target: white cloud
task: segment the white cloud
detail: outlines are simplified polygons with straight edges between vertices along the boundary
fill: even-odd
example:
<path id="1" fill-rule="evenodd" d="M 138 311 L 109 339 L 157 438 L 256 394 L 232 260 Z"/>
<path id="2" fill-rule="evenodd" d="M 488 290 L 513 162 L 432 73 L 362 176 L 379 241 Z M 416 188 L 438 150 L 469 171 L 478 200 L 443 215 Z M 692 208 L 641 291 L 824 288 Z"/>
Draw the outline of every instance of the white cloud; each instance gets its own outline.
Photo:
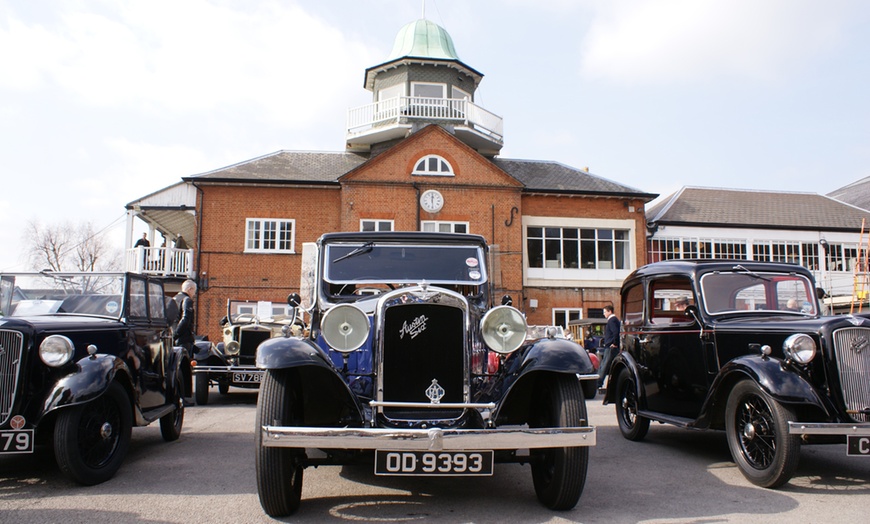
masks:
<path id="1" fill-rule="evenodd" d="M 838 27 L 844 22 L 842 3 L 826 3 L 780 0 L 733 0 L 727 1 L 699 0 L 632 0 L 588 5 L 596 10 L 587 37 L 577 45 L 581 52 L 581 66 L 584 74 L 621 84 L 645 84 L 668 85 L 689 82 L 714 82 L 730 77 L 776 81 L 788 74 L 808 58 L 823 53 L 836 44 Z"/>

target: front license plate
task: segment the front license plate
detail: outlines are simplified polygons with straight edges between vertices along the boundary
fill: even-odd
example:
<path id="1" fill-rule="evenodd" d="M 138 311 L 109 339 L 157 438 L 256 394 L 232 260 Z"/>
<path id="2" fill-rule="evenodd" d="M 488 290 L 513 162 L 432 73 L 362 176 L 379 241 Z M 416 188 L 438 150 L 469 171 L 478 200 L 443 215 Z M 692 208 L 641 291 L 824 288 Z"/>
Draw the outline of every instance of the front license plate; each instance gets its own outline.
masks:
<path id="1" fill-rule="evenodd" d="M 439 452 L 419 451 L 400 451 L 376 450 L 375 457 L 375 474 L 390 476 L 491 476 L 493 472 L 493 451 L 489 450 L 481 451 L 443 451 Z"/>
<path id="2" fill-rule="evenodd" d="M 0 453 L 14 454 L 15 453 L 32 453 L 34 450 L 34 439 L 33 430 L 4 430 L 0 432 Z"/>
<path id="3" fill-rule="evenodd" d="M 261 383 L 263 372 L 234 372 L 232 380 L 235 383 Z"/>
<path id="4" fill-rule="evenodd" d="M 870 457 L 870 436 L 851 436 L 847 436 L 847 456 L 861 456 Z"/>

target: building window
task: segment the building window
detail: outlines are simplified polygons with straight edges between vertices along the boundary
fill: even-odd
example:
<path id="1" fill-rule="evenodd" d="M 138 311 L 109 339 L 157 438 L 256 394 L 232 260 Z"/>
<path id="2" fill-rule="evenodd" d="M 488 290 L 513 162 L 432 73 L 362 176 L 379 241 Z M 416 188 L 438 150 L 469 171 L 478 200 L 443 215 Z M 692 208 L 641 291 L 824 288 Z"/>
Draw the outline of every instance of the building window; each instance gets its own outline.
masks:
<path id="1" fill-rule="evenodd" d="M 414 175 L 437 176 L 455 176 L 451 165 L 443 158 L 437 155 L 427 155 L 420 159 L 417 163 L 412 173 Z"/>
<path id="2" fill-rule="evenodd" d="M 262 219 L 248 218 L 246 229 L 245 252 L 255 252 L 294 253 L 295 221 L 282 219 Z"/>
<path id="3" fill-rule="evenodd" d="M 568 328 L 568 322 L 572 320 L 577 320 L 581 318 L 582 313 L 582 309 L 576 308 L 553 308 L 552 312 L 553 324 L 555 326 L 561 326 L 566 329 Z"/>
<path id="4" fill-rule="evenodd" d="M 530 268 L 630 269 L 630 235 L 628 230 L 603 228 L 534 227 L 527 227 L 527 248 Z"/>
<path id="5" fill-rule="evenodd" d="M 421 230 L 427 232 L 459 233 L 469 233 L 469 223 L 467 222 L 428 221 L 422 221 L 421 226 Z"/>
<path id="6" fill-rule="evenodd" d="M 360 231 L 369 232 L 389 231 L 393 231 L 394 225 L 394 220 L 389 220 L 362 219 L 360 222 Z"/>
<path id="7" fill-rule="evenodd" d="M 431 98 L 438 98 L 442 99 L 446 98 L 446 84 L 434 83 L 412 82 L 412 97 Z"/>

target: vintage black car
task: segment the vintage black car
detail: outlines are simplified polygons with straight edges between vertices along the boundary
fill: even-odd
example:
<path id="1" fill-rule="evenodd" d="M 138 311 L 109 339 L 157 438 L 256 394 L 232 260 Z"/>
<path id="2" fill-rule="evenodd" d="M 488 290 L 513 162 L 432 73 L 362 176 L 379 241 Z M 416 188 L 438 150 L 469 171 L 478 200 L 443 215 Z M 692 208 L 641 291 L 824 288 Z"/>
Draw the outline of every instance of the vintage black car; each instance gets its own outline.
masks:
<path id="1" fill-rule="evenodd" d="M 621 292 L 622 316 L 621 351 L 611 367 L 604 403 L 614 402 L 620 429 L 626 439 L 641 440 L 647 433 L 651 420 L 689 428 L 724 430 L 733 459 L 745 477 L 756 485 L 772 488 L 787 483 L 797 468 L 802 443 L 848 442 L 848 454 L 870 456 L 870 319 L 865 315 L 821 317 L 812 273 L 796 264 L 703 260 L 659 262 L 640 268 L 626 279 Z"/>
<path id="2" fill-rule="evenodd" d="M 256 413 L 256 469 L 259 499 L 267 514 L 278 517 L 294 512 L 300 504 L 303 470 L 309 466 L 344 464 L 358 460 L 372 460 L 375 475 L 401 476 L 430 475 L 445 476 L 492 475 L 494 462 L 530 463 L 537 497 L 547 507 L 562 510 L 575 507 L 585 484 L 589 446 L 595 445 L 595 429 L 588 424 L 581 382 L 597 380 L 584 348 L 567 339 L 548 337 L 526 341 L 526 318 L 505 299 L 493 308 L 487 244 L 479 235 L 394 232 L 388 233 L 331 233 L 303 249 L 302 303 L 311 312 L 310 336 L 273 338 L 262 343 L 257 350 L 257 366 L 265 370 Z"/>
<path id="3" fill-rule="evenodd" d="M 205 341 L 197 341 L 194 359 L 195 400 L 198 405 L 204 405 L 208 403 L 209 386 L 216 384 L 220 394 L 227 394 L 230 386 L 254 389 L 259 388 L 264 371 L 255 366 L 256 349 L 260 343 L 272 337 L 281 336 L 289 329 L 293 335 L 300 336 L 305 327 L 296 307 L 283 303 L 265 301 L 231 300 L 227 304 L 227 314 L 221 321 L 223 340 L 215 345 Z"/>
<path id="4" fill-rule="evenodd" d="M 144 426 L 159 419 L 163 439 L 173 441 L 181 435 L 184 413 L 183 397 L 191 382 L 189 361 L 181 348 L 173 348 L 162 281 L 134 274 L 38 272 L 34 274 L 0 274 L 0 453 L 33 453 L 39 443 L 51 444 L 60 470 L 74 481 L 88 486 L 106 481 L 117 472 L 127 453 L 133 426 Z"/>

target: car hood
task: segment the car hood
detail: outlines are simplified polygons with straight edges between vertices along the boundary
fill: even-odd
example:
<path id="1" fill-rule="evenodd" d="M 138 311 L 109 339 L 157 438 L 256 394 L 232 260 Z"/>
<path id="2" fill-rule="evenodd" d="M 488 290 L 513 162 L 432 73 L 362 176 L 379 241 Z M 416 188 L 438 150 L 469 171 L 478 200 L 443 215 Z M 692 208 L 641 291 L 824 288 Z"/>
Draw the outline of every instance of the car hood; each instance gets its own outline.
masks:
<path id="1" fill-rule="evenodd" d="M 36 332 L 63 330 L 114 328 L 122 327 L 123 323 L 117 320 L 100 317 L 93 317 L 77 315 L 46 315 L 42 316 L 22 317 L 0 317 L 0 329 L 23 329 Z"/>
<path id="2" fill-rule="evenodd" d="M 832 316 L 811 318 L 795 316 L 746 316 L 725 318 L 714 320 L 712 324 L 715 330 L 758 330 L 760 326 L 766 331 L 814 332 L 818 332 L 846 327 L 865 327 L 870 328 L 870 318 L 865 315 L 840 315 Z"/>

